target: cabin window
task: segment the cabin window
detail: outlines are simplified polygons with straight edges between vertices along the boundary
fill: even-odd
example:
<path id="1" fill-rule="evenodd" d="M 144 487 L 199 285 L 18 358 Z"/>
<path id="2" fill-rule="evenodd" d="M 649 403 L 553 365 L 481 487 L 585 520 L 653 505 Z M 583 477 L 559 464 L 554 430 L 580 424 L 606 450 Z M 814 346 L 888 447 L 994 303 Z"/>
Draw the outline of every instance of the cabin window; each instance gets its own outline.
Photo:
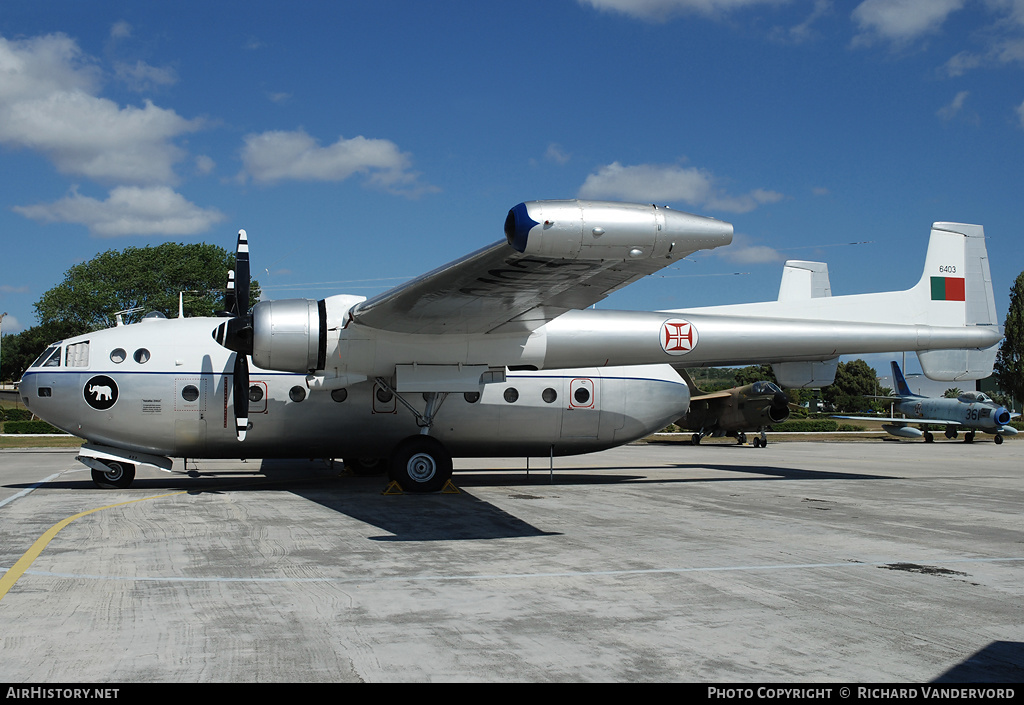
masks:
<path id="1" fill-rule="evenodd" d="M 578 387 L 574 393 L 573 396 L 577 404 L 582 405 L 588 403 L 590 399 L 590 392 L 584 387 Z"/>
<path id="2" fill-rule="evenodd" d="M 181 392 L 182 398 L 187 402 L 194 402 L 199 396 L 199 389 L 194 385 L 189 384 L 184 387 Z"/>
<path id="3" fill-rule="evenodd" d="M 343 402 L 347 399 L 348 393 L 347 388 L 341 388 L 339 389 L 335 389 L 331 391 L 331 398 L 336 402 Z"/>
<path id="4" fill-rule="evenodd" d="M 247 396 L 250 402 L 256 403 L 261 401 L 264 397 L 264 393 L 261 385 L 255 384 L 249 387 Z"/>
<path id="5" fill-rule="evenodd" d="M 89 367 L 89 341 L 79 342 L 80 343 L 69 344 L 66 349 L 65 362 L 65 366 L 70 367 Z"/>
<path id="6" fill-rule="evenodd" d="M 480 397 L 480 392 L 464 392 L 464 398 L 467 403 L 473 404 L 479 401 Z"/>
<path id="7" fill-rule="evenodd" d="M 151 354 L 149 350 L 144 348 L 139 348 L 141 349 L 136 350 L 133 356 L 134 360 L 139 364 L 143 364 L 149 361 Z"/>
<path id="8" fill-rule="evenodd" d="M 513 387 L 508 387 L 504 392 L 504 398 L 506 402 L 511 403 L 515 403 L 519 397 L 519 393 L 517 389 Z"/>
<path id="9" fill-rule="evenodd" d="M 293 386 L 289 391 L 289 398 L 294 402 L 300 402 L 304 400 L 306 395 L 305 389 L 299 386 Z"/>
<path id="10" fill-rule="evenodd" d="M 385 404 L 389 403 L 393 399 L 393 394 L 389 391 L 382 387 L 378 387 L 375 393 L 376 398 L 380 403 Z"/>
<path id="11" fill-rule="evenodd" d="M 543 401 L 550 404 L 557 400 L 557 392 L 552 388 L 546 388 L 542 393 L 542 397 Z"/>
<path id="12" fill-rule="evenodd" d="M 126 359 L 127 355 L 126 351 L 122 348 L 117 348 L 110 352 L 110 359 L 113 363 L 118 364 L 122 363 Z"/>

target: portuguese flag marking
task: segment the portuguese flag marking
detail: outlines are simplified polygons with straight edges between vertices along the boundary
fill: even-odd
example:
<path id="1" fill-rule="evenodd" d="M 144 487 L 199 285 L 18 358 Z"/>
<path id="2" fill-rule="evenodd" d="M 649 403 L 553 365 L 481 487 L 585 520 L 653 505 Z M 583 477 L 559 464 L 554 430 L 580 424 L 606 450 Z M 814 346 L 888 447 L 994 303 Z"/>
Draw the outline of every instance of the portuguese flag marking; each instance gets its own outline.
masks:
<path id="1" fill-rule="evenodd" d="M 931 277 L 931 300 L 958 301 L 965 301 L 965 279 L 952 277 Z"/>

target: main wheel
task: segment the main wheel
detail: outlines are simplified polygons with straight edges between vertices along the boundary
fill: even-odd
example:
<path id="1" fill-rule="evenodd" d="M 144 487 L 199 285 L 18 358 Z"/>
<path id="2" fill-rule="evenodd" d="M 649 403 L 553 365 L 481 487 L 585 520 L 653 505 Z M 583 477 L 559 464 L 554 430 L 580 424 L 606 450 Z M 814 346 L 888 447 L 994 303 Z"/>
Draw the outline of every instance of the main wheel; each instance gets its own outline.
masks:
<path id="1" fill-rule="evenodd" d="M 927 443 L 931 443 L 934 441 L 934 437 L 932 433 L 928 431 L 925 431 L 923 435 L 924 437 L 924 441 Z"/>
<path id="2" fill-rule="evenodd" d="M 104 489 L 121 489 L 128 488 L 133 482 L 135 475 L 135 469 L 134 465 L 117 461 L 102 461 L 107 468 L 103 471 L 95 469 L 91 469 L 92 479 L 97 486 Z"/>
<path id="3" fill-rule="evenodd" d="M 392 480 L 397 481 L 404 491 L 422 493 L 439 491 L 452 476 L 453 468 L 451 456 L 437 439 L 424 435 L 416 435 L 407 438 L 398 444 L 390 459 L 389 475 Z"/>
<path id="4" fill-rule="evenodd" d="M 701 436 L 700 435 L 695 433 L 691 437 L 691 445 L 695 446 L 700 444 L 701 440 Z"/>

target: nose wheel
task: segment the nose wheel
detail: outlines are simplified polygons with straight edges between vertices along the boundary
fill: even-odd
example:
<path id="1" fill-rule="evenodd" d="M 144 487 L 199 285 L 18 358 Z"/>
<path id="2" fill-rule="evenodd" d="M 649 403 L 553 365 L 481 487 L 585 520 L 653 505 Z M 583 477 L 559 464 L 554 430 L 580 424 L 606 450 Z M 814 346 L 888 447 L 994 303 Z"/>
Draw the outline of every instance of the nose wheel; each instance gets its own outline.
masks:
<path id="1" fill-rule="evenodd" d="M 133 482 L 135 475 L 135 469 L 134 465 L 117 461 L 104 461 L 105 470 L 100 470 L 93 468 L 91 470 L 91 475 L 94 482 L 98 487 L 105 489 L 121 489 L 128 488 Z"/>

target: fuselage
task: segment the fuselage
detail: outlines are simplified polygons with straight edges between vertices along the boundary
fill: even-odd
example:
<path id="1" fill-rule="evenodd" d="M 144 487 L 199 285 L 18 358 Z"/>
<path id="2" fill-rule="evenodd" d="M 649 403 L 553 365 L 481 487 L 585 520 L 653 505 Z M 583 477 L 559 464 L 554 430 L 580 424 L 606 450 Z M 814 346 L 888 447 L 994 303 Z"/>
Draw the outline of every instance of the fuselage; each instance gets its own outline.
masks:
<path id="1" fill-rule="evenodd" d="M 415 415 L 373 378 L 336 389 L 309 389 L 306 375 L 250 368 L 248 417 L 251 427 L 243 443 L 235 438 L 232 381 L 234 354 L 216 343 L 212 334 L 223 318 L 159 319 L 98 331 L 53 344 L 24 374 L 19 390 L 27 406 L 41 418 L 94 444 L 171 457 L 387 457 L 395 443 L 420 432 Z M 534 371 L 493 370 L 485 375 L 478 392 L 449 393 L 435 415 L 430 432 L 455 456 L 577 454 L 624 444 L 660 429 L 685 412 L 689 402 L 689 389 L 669 365 Z M 423 394 L 406 393 L 401 396 L 421 413 L 427 405 Z"/>
<path id="2" fill-rule="evenodd" d="M 1010 414 L 1006 408 L 995 403 L 981 393 L 969 393 L 957 399 L 943 398 L 905 397 L 895 405 L 896 410 L 905 415 L 908 421 L 916 419 L 942 420 L 959 423 L 965 427 L 986 430 L 1000 429 L 1010 422 Z"/>

